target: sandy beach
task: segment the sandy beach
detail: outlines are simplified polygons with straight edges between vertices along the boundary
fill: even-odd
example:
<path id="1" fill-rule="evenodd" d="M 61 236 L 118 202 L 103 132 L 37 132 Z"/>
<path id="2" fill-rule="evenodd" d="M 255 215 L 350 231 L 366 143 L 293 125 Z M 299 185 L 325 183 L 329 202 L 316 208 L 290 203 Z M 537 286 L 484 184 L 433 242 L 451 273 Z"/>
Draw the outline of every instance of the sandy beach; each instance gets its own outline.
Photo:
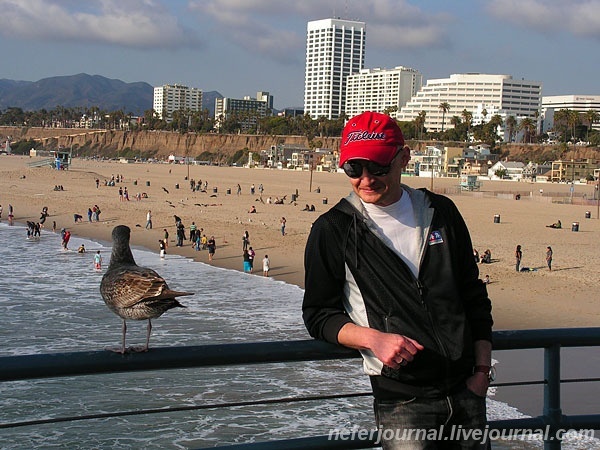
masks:
<path id="1" fill-rule="evenodd" d="M 42 234 L 51 233 L 53 223 L 72 232 L 70 247 L 77 247 L 77 236 L 109 241 L 114 225 L 125 224 L 132 228 L 132 244 L 158 252 L 158 241 L 167 229 L 170 235 L 167 253 L 178 254 L 209 264 L 207 251 L 195 251 L 188 240 L 183 247 L 175 247 L 175 215 L 181 217 L 187 231 L 193 221 L 208 237 L 215 235 L 217 249 L 212 265 L 242 271 L 242 234 L 248 230 L 251 245 L 256 252 L 255 275 L 262 276 L 262 259 L 267 253 L 271 261 L 270 277 L 303 287 L 304 280 L 303 257 L 305 243 L 313 221 L 351 190 L 345 174 L 334 173 L 159 164 L 123 164 L 118 162 L 74 159 L 70 170 L 58 171 L 48 167 L 30 168 L 26 165 L 36 159 L 19 156 L 0 156 L 0 203 L 3 207 L 2 222 L 7 220 L 9 203 L 14 207 L 15 222 L 38 221 L 43 207 L 48 207 L 49 214 Z M 515 329 L 597 326 L 600 322 L 597 281 L 600 256 L 597 250 L 600 227 L 595 203 L 585 205 L 569 204 L 569 186 L 556 184 L 492 181 L 484 181 L 480 192 L 468 193 L 458 191 L 458 179 L 434 179 L 434 190 L 446 193 L 458 206 L 470 229 L 474 247 L 481 253 L 488 248 L 492 253 L 492 264 L 480 264 L 480 277 L 490 276 L 489 294 L 492 302 L 496 330 Z M 514 251 L 517 244 L 523 245 L 523 265 L 534 270 L 518 273 L 515 269 Z M 402 178 L 411 187 L 431 187 L 431 180 L 425 178 Z M 100 222 L 87 222 L 87 210 L 95 205 L 101 208 Z M 575 185 L 576 194 L 592 198 L 594 189 L 592 185 Z M 551 246 L 554 252 L 553 271 L 548 271 L 545 261 L 546 246 Z M 209 183 L 206 192 L 191 191 L 190 179 Z M 128 187 L 130 201 L 120 201 L 118 187 Z M 153 230 L 145 230 L 147 210 L 152 210 Z M 123 182 L 107 187 L 104 181 L 123 175 Z M 563 229 L 552 229 L 545 226 L 561 219 Z M 267 204 L 267 197 L 285 199 L 283 204 Z M 286 236 L 281 235 L 279 220 L 286 217 Z M 83 216 L 83 222 L 75 224 L 72 216 L 77 213 Z M 316 212 L 303 211 L 304 205 L 315 205 Z M 579 232 L 572 231 L 572 222 L 579 222 Z M 552 198 L 564 198 L 566 203 L 553 203 Z M 138 202 L 135 197 L 137 193 L 148 195 Z M 63 185 L 64 191 L 54 191 L 56 185 Z M 262 200 L 257 188 L 264 185 Z M 236 194 L 238 182 L 242 189 L 241 195 Z M 522 194 L 519 202 L 514 199 L 515 193 Z M 250 191 L 252 183 L 256 188 L 254 196 Z M 253 205 L 257 213 L 248 212 Z M 493 218 L 500 215 L 498 224 Z"/>

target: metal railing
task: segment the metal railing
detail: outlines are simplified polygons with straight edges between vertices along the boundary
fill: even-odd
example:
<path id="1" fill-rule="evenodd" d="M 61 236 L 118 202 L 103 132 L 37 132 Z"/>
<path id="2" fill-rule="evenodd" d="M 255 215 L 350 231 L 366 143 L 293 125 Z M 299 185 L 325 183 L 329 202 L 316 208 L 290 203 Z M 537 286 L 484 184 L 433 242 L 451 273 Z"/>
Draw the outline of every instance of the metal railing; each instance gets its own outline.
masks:
<path id="1" fill-rule="evenodd" d="M 9 381 L 109 373 L 206 367 L 359 358 L 359 353 L 353 350 L 314 340 L 288 341 L 153 348 L 151 352 L 122 355 L 106 351 L 97 351 L 0 357 L 0 381 Z M 562 414 L 560 393 L 561 383 L 574 380 L 560 380 L 561 359 L 559 350 L 563 347 L 581 347 L 600 346 L 600 328 L 575 328 L 571 329 L 555 329 L 500 331 L 494 332 L 494 350 L 508 350 L 544 348 L 544 380 L 526 384 L 544 384 L 544 400 L 543 413 L 539 417 L 490 421 L 489 430 L 548 430 L 543 446 L 547 450 L 561 449 L 561 440 L 553 438 L 558 430 L 575 429 L 600 429 L 600 414 L 576 415 L 567 416 Z M 303 438 L 224 446 L 230 450 L 353 449 L 374 448 L 375 439 L 352 440 L 332 440 L 328 435 Z M 1 428 L 53 422 L 41 420 L 17 424 L 0 424 Z M 599 382 L 600 378 L 577 379 L 578 382 Z M 500 384 L 496 386 L 511 386 L 525 384 L 517 382 Z M 186 407 L 164 411 L 182 410 Z M 99 414 L 89 418 L 103 417 Z"/>

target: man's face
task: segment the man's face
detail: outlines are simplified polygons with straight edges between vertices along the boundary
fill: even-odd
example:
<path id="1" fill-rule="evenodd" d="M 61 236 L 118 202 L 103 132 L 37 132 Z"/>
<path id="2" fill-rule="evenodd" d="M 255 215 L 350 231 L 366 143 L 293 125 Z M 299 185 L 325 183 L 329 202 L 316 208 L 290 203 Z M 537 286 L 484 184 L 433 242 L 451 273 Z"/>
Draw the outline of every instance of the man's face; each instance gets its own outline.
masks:
<path id="1" fill-rule="evenodd" d="M 399 200 L 402 194 L 401 181 L 401 174 L 402 170 L 407 164 L 410 158 L 410 150 L 406 147 L 399 152 L 399 153 L 392 162 L 390 171 L 387 175 L 377 176 L 370 174 L 367 168 L 363 167 L 362 175 L 358 178 L 350 178 L 350 182 L 355 193 L 366 203 L 370 203 L 379 206 L 387 206 Z"/>

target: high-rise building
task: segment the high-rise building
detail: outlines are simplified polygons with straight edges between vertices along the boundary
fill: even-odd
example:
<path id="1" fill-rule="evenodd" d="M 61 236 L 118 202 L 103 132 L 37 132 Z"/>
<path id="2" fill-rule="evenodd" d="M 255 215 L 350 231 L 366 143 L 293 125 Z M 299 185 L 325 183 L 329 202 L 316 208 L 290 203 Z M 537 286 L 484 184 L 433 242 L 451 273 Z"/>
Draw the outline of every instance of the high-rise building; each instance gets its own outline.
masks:
<path id="1" fill-rule="evenodd" d="M 272 114 L 273 102 L 273 96 L 267 92 L 259 91 L 255 99 L 247 95 L 242 99 L 237 99 L 225 97 L 215 99 L 215 125 L 218 129 L 224 121 L 235 116 L 241 125 L 242 130 L 247 130 L 257 125 L 258 120 Z"/>
<path id="2" fill-rule="evenodd" d="M 397 119 L 403 121 L 413 121 L 422 110 L 426 113 L 424 126 L 429 131 L 441 131 L 444 124 L 444 129 L 453 128 L 451 118 L 456 115 L 462 119 L 461 114 L 465 110 L 471 113 L 474 125 L 489 121 L 492 116 L 498 114 L 505 120 L 509 115 L 518 118 L 537 118 L 540 112 L 542 99 L 542 83 L 537 81 L 517 80 L 508 75 L 502 75 L 471 73 L 465 74 L 451 74 L 450 78 L 428 80 L 426 84 L 401 110 L 397 115 Z M 450 108 L 445 114 L 440 107 L 441 103 L 447 103 Z"/>
<path id="3" fill-rule="evenodd" d="M 158 87 L 154 87 L 153 108 L 160 118 L 170 122 L 174 111 L 202 111 L 202 90 L 195 88 L 190 88 L 183 85 L 175 84 L 173 85 L 165 85 Z"/>
<path id="4" fill-rule="evenodd" d="M 346 102 L 345 84 L 347 76 L 359 72 L 364 66 L 366 34 L 366 27 L 364 22 L 335 19 L 325 19 L 308 22 L 307 27 L 306 61 L 305 74 L 304 112 L 314 119 L 321 117 L 332 119 L 338 118 L 344 114 Z"/>
<path id="5" fill-rule="evenodd" d="M 349 75 L 346 80 L 346 99 L 345 112 L 348 117 L 352 117 L 365 111 L 390 112 L 397 112 L 422 88 L 423 76 L 415 69 L 399 66 L 393 69 L 361 69 L 358 74 Z"/>
<path id="6" fill-rule="evenodd" d="M 593 110 L 600 114 L 600 95 L 559 95 L 557 96 L 543 96 L 542 101 L 543 131 L 547 131 L 553 128 L 554 124 L 554 114 L 561 109 L 565 109 L 575 111 L 581 114 L 585 114 L 588 110 Z M 593 122 L 592 129 L 600 130 L 600 122 Z M 584 125 L 589 127 L 589 124 L 583 119 Z"/>

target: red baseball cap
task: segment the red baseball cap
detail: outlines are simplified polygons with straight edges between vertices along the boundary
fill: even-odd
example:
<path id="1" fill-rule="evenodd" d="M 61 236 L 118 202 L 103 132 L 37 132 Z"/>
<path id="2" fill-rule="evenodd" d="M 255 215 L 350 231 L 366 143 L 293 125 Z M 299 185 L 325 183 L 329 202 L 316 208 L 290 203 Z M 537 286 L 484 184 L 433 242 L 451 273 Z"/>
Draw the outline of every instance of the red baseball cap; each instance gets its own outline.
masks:
<path id="1" fill-rule="evenodd" d="M 398 150 L 404 146 L 403 134 L 396 121 L 388 115 L 376 112 L 367 111 L 350 119 L 343 129 L 340 147 L 340 167 L 349 159 L 366 159 L 381 165 L 387 165 L 392 161 Z"/>

